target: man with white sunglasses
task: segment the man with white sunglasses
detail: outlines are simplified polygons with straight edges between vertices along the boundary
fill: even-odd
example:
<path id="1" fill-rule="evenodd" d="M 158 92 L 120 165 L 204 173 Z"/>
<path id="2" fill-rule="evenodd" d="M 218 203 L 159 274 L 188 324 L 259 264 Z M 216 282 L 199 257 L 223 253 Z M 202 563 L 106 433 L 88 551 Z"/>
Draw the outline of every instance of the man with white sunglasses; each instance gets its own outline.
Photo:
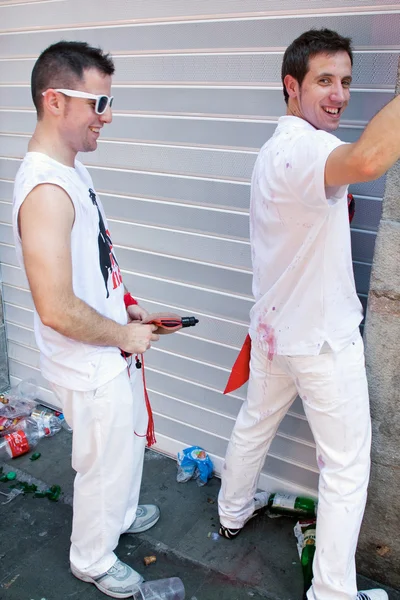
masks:
<path id="1" fill-rule="evenodd" d="M 149 418 L 140 371 L 127 369 L 126 354 L 143 354 L 157 338 L 156 325 L 142 323 L 148 314 L 130 295 L 124 286 L 102 206 L 88 171 L 76 158 L 77 153 L 95 151 L 102 127 L 112 121 L 111 109 L 113 98 L 110 94 L 114 65 L 109 55 L 84 43 L 63 41 L 49 47 L 40 55 L 33 69 L 31 87 L 38 120 L 26 154 L 15 180 L 13 207 L 13 225 L 18 259 L 28 279 L 35 307 L 34 320 L 42 374 L 48 380 L 73 431 L 72 466 L 77 473 L 74 485 L 73 523 L 70 555 L 71 571 L 77 578 L 93 584 L 106 595 L 116 598 L 130 598 L 134 586 L 144 580 L 142 576 L 117 558 L 114 552 L 121 534 L 144 532 L 159 520 L 159 508 L 153 505 L 138 505 L 146 437 L 149 442 Z"/>

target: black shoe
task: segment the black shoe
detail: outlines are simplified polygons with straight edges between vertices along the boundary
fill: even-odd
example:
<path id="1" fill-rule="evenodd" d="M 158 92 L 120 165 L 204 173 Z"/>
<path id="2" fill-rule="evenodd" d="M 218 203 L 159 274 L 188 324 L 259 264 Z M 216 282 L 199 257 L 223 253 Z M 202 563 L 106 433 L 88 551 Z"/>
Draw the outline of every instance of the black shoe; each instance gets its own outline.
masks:
<path id="1" fill-rule="evenodd" d="M 385 590 L 379 589 L 372 589 L 370 590 L 369 590 L 358 592 L 357 596 L 357 600 L 388 600 L 388 595 Z"/>
<path id="2" fill-rule="evenodd" d="M 221 524 L 218 532 L 220 536 L 224 537 L 228 539 L 232 539 L 236 537 L 242 530 L 245 525 L 252 519 L 257 516 L 261 513 L 262 509 L 258 509 L 253 512 L 253 513 L 245 522 L 242 528 L 236 529 L 229 528 L 224 526 Z"/>

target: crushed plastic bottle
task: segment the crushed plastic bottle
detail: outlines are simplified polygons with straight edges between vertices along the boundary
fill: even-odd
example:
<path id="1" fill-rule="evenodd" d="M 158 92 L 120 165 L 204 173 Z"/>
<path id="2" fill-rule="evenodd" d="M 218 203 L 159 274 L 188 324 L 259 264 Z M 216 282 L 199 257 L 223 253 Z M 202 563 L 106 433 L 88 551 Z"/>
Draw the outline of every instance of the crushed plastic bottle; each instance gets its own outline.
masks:
<path id="1" fill-rule="evenodd" d="M 61 423 L 62 428 L 67 431 L 67 432 L 72 433 L 73 429 L 70 426 L 65 419 L 63 412 L 58 415 L 58 418 Z"/>
<path id="2" fill-rule="evenodd" d="M 24 417 L 20 417 L 8 418 L 4 416 L 0 416 L 0 436 L 10 432 L 18 428 L 18 425 L 19 421 Z"/>
<path id="3" fill-rule="evenodd" d="M 8 499 L 6 500 L 1 502 L 2 505 L 8 504 L 10 502 L 19 495 L 23 493 L 22 490 L 18 489 L 19 488 L 15 488 L 9 493 L 0 492 L 1 495 L 6 497 Z"/>
<path id="4" fill-rule="evenodd" d="M 133 589 L 133 600 L 184 600 L 185 596 L 185 591 L 183 583 L 181 579 L 177 577 L 168 578 L 143 582 L 141 585 L 137 586 Z"/>
<path id="5" fill-rule="evenodd" d="M 34 380 L 26 380 L 21 382 L 10 390 L 1 395 L 0 402 L 0 436 L 8 434 L 21 428 L 20 422 L 22 418 L 29 416 L 38 403 L 35 400 L 37 393 L 37 387 Z"/>
<path id="6" fill-rule="evenodd" d="M 35 402 L 31 400 L 26 400 L 19 398 L 10 398 L 8 403 L 4 404 L 0 404 L 0 416 L 2 427 L 5 429 L 7 425 L 9 426 L 11 425 L 6 423 L 7 420 L 13 421 L 30 415 L 32 411 L 36 406 Z"/>
<path id="7" fill-rule="evenodd" d="M 45 433 L 43 427 L 39 426 L 37 422 L 30 418 L 28 418 L 21 421 L 17 430 L 9 433 L 0 439 L 0 458 L 6 459 L 10 458 L 14 458 L 29 452 L 36 446 L 41 438 L 45 436 Z"/>
<path id="8" fill-rule="evenodd" d="M 45 437 L 51 436 L 57 433 L 61 430 L 62 424 L 60 420 L 53 411 L 42 406 L 38 405 L 31 413 L 31 418 L 37 422 L 39 426 L 43 428 Z"/>

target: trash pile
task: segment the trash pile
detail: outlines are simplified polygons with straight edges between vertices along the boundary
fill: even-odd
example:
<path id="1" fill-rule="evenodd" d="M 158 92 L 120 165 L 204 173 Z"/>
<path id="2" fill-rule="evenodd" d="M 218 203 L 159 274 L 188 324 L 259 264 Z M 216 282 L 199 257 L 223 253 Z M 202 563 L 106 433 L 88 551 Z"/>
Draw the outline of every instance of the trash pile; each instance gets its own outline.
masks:
<path id="1" fill-rule="evenodd" d="M 25 454 L 34 449 L 42 438 L 52 436 L 59 432 L 65 421 L 62 414 L 40 405 L 37 400 L 37 386 L 33 379 L 23 381 L 7 392 L 0 394 L 0 458 L 5 460 Z M 30 459 L 34 460 L 40 457 L 40 453 L 34 453 Z"/>
<path id="2" fill-rule="evenodd" d="M 0 467 L 0 482 L 7 483 L 13 482 L 9 486 L 10 492 L 6 493 L 0 490 L 0 504 L 7 504 L 19 495 L 21 494 L 25 495 L 32 494 L 32 497 L 37 498 L 47 498 L 53 502 L 57 502 L 59 499 L 62 491 L 60 486 L 56 484 L 47 489 L 39 489 L 37 485 L 26 481 L 18 480 L 15 472 L 11 471 L 3 474 L 3 467 Z M 2 495 L 8 499 L 3 501 Z"/>
<path id="3" fill-rule="evenodd" d="M 294 533 L 297 540 L 297 547 L 302 570 L 304 587 L 304 597 L 311 586 L 313 575 L 313 562 L 315 551 L 316 527 L 316 519 L 318 504 L 317 500 L 308 497 L 296 496 L 295 494 L 262 492 L 255 495 L 255 503 L 257 509 L 257 499 L 260 498 L 261 506 L 266 506 L 269 516 L 290 516 L 300 518 L 294 527 Z"/>

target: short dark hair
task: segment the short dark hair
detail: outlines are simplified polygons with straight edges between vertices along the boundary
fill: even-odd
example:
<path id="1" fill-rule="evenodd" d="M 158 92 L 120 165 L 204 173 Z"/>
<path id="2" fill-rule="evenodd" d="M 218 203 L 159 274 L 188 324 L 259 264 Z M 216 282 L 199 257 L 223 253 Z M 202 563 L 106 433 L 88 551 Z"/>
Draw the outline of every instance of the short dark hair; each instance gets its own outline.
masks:
<path id="1" fill-rule="evenodd" d="M 300 85 L 301 85 L 309 69 L 309 59 L 319 54 L 326 54 L 331 55 L 341 51 L 347 52 L 353 66 L 353 55 L 351 42 L 351 38 L 341 36 L 337 32 L 324 28 L 320 29 L 312 29 L 304 33 L 293 41 L 286 49 L 283 59 L 281 74 L 284 97 L 287 105 L 289 97 L 284 82 L 285 76 L 289 74 L 295 78 Z"/>
<path id="2" fill-rule="evenodd" d="M 85 69 L 95 68 L 105 75 L 112 75 L 115 69 L 113 61 L 109 54 L 104 54 L 102 50 L 91 46 L 84 42 L 68 41 L 63 40 L 50 46 L 41 53 L 34 66 L 31 77 L 31 91 L 33 100 L 39 120 L 43 113 L 42 92 L 50 88 L 62 88 L 73 89 L 77 81 L 83 81 Z"/>

